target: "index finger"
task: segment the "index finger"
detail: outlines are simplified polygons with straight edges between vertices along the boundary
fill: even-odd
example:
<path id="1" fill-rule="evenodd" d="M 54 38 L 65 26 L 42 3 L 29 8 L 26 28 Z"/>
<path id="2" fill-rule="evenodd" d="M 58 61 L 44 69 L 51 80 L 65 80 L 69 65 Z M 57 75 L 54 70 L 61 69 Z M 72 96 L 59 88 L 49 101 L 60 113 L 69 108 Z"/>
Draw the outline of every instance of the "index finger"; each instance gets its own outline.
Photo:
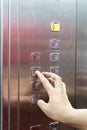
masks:
<path id="1" fill-rule="evenodd" d="M 43 76 L 44 75 L 48 78 L 52 78 L 54 80 L 62 81 L 61 77 L 54 73 L 50 72 L 43 72 Z"/>
<path id="2" fill-rule="evenodd" d="M 49 94 L 52 88 L 53 88 L 51 84 L 50 83 L 42 73 L 38 71 L 34 72 L 36 73 L 43 85 L 43 86 L 47 92 Z"/>
<path id="3" fill-rule="evenodd" d="M 62 78 L 56 74 L 51 72 L 43 72 L 43 75 L 49 79 L 51 79 L 52 82 L 53 80 L 55 88 L 59 88 L 57 89 L 62 90 L 63 89 L 61 83 L 62 85 Z"/>

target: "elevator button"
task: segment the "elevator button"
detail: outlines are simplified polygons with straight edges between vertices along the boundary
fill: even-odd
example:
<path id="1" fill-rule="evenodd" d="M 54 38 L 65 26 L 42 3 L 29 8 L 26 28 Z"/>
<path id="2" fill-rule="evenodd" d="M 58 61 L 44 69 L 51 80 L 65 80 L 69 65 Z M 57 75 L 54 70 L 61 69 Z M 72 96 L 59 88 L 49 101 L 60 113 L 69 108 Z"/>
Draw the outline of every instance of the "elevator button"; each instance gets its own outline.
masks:
<path id="1" fill-rule="evenodd" d="M 31 87 L 32 91 L 36 91 L 40 90 L 42 85 L 40 81 L 31 81 Z"/>
<path id="2" fill-rule="evenodd" d="M 51 22 L 51 31 L 55 32 L 59 32 L 60 30 L 60 23 L 56 22 Z"/>
<path id="3" fill-rule="evenodd" d="M 60 40 L 56 39 L 51 39 L 50 42 L 50 48 L 53 49 L 59 49 L 59 46 Z"/>
<path id="4" fill-rule="evenodd" d="M 32 52 L 31 55 L 31 61 L 34 62 L 41 62 L 41 53 L 39 52 Z"/>
<path id="5" fill-rule="evenodd" d="M 30 130 L 40 130 L 41 129 L 41 125 L 39 124 L 40 125 L 35 125 L 30 127 Z"/>
<path id="6" fill-rule="evenodd" d="M 33 66 L 35 67 L 31 67 L 31 76 L 34 76 L 36 70 L 37 71 L 41 71 L 41 67 L 39 66 Z"/>
<path id="7" fill-rule="evenodd" d="M 58 124 L 60 123 L 56 122 L 53 122 L 49 124 L 49 130 L 58 130 Z"/>
<path id="8" fill-rule="evenodd" d="M 50 61 L 53 62 L 59 62 L 59 53 L 50 53 Z"/>
<path id="9" fill-rule="evenodd" d="M 37 102 L 41 97 L 41 95 L 39 94 L 33 94 L 31 97 L 31 104 L 36 104 Z"/>
<path id="10" fill-rule="evenodd" d="M 50 72 L 57 74 L 59 74 L 59 66 L 50 66 Z"/>

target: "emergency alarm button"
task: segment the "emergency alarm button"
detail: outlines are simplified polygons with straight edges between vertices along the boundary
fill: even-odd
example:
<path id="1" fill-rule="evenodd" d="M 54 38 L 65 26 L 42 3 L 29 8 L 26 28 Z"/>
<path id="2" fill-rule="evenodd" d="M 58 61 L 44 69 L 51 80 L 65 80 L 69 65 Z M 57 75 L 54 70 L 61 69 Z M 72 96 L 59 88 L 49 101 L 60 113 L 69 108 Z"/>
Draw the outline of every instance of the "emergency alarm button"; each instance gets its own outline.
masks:
<path id="1" fill-rule="evenodd" d="M 31 55 L 31 61 L 34 62 L 41 62 L 41 53 L 39 52 L 32 52 Z"/>
<path id="2" fill-rule="evenodd" d="M 49 124 L 49 130 L 58 130 L 58 124 L 60 123 L 56 122 L 53 122 Z"/>
<path id="3" fill-rule="evenodd" d="M 50 42 L 50 48 L 53 49 L 59 49 L 59 46 L 60 40 L 56 39 L 51 39 Z"/>
<path id="4" fill-rule="evenodd" d="M 59 62 L 59 53 L 50 53 L 50 61 L 53 62 Z"/>
<path id="5" fill-rule="evenodd" d="M 31 76 L 34 76 L 36 70 L 37 71 L 41 71 L 41 67 L 39 66 L 33 66 L 35 67 L 31 67 Z"/>

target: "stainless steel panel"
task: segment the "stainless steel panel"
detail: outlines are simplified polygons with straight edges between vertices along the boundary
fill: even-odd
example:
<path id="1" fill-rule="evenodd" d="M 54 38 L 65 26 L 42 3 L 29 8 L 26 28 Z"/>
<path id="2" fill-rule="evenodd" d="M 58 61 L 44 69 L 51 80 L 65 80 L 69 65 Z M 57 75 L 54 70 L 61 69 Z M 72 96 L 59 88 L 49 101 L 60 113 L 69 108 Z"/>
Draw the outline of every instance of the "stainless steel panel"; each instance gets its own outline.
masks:
<path id="1" fill-rule="evenodd" d="M 77 73 L 76 71 L 77 75 L 77 79 L 76 82 L 77 80 L 76 95 L 76 106 L 79 108 L 86 108 L 87 106 L 87 99 L 86 101 L 87 97 L 87 19 L 86 14 L 87 10 L 86 6 L 87 2 L 86 0 L 80 1 L 82 0 L 79 0 L 77 6 Z M 82 8 L 83 7 L 85 8 Z"/>
<path id="2" fill-rule="evenodd" d="M 4 34 L 5 38 L 4 38 L 3 61 L 3 114 L 3 130 L 26 130 L 31 128 L 38 129 L 33 126 L 41 126 L 41 129 L 49 129 L 49 126 L 53 121 L 47 118 L 39 109 L 34 103 L 40 96 L 47 100 L 47 95 L 42 87 L 41 91 L 39 88 L 34 91 L 32 88 L 33 77 L 30 73 L 34 74 L 35 69 L 39 69 L 42 71 L 53 71 L 60 74 L 67 85 L 68 94 L 73 106 L 74 106 L 75 102 L 75 54 L 76 24 L 76 0 L 58 0 L 60 1 L 54 0 L 47 0 L 49 1 L 44 0 L 40 1 L 40 0 L 34 1 L 36 0 L 27 1 L 29 0 L 21 1 L 17 0 L 13 1 L 9 0 L 8 1 L 4 0 Z M 63 130 L 74 129 L 59 123 L 58 129 Z M 59 23 L 60 28 L 57 32 L 54 27 L 51 30 L 51 24 Z M 59 43 L 55 45 L 55 39 Z M 52 44 L 53 41 L 53 46 Z"/>
<path id="3" fill-rule="evenodd" d="M 2 74 L 3 66 L 2 68 L 3 65 L 3 61 L 2 63 L 3 59 L 2 61 L 3 57 L 3 1 L 1 0 L 0 3 L 0 130 L 2 130 Z"/>
<path id="4" fill-rule="evenodd" d="M 3 2 L 3 129 L 7 129 L 8 130 L 8 2 L 9 1 L 5 0 Z"/>
<path id="5" fill-rule="evenodd" d="M 18 129 L 19 120 L 18 115 L 19 110 L 18 106 L 19 106 L 17 101 L 18 99 L 18 19 L 18 9 L 15 10 L 16 7 L 17 9 L 17 1 L 12 1 L 8 0 L 10 1 L 4 1 L 4 36 L 5 38 L 3 42 L 4 49 L 3 50 L 3 60 L 4 64 L 3 69 L 3 81 L 4 79 L 3 86 L 3 118 L 3 129 L 7 129 L 10 130 L 14 125 L 14 129 Z M 16 103 L 15 101 L 16 98 Z M 14 5 L 14 9 L 13 7 Z"/>

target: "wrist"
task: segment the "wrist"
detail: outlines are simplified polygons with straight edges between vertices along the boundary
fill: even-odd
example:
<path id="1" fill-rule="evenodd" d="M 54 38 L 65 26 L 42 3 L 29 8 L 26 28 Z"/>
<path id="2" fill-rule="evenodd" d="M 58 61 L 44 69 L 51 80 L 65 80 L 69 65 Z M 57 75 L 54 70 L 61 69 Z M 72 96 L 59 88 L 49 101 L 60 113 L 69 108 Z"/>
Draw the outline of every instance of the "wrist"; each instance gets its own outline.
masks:
<path id="1" fill-rule="evenodd" d="M 72 107 L 68 108 L 67 108 L 64 113 L 65 113 L 63 118 L 62 123 L 66 124 L 67 125 L 71 124 L 70 125 L 70 126 L 73 125 L 73 121 L 74 119 L 73 115 L 75 115 L 75 111 L 76 109 Z"/>
<path id="2" fill-rule="evenodd" d="M 70 108 L 67 112 L 66 116 L 65 116 L 63 121 L 61 122 L 72 127 L 77 128 L 81 130 L 87 130 L 87 118 L 86 113 L 87 115 L 87 110 L 83 109 L 76 109 L 72 107 L 73 108 Z"/>

